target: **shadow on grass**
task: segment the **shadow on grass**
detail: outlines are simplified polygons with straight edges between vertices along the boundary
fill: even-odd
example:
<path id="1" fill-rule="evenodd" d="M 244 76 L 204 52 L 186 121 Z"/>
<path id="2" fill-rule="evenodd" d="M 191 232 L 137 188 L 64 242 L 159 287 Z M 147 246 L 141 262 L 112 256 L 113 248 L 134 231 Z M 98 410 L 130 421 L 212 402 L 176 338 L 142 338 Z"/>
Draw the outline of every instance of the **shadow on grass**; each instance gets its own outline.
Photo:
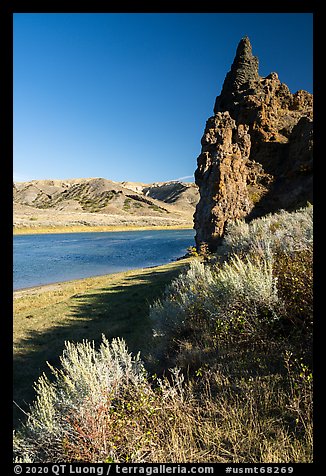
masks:
<path id="1" fill-rule="evenodd" d="M 99 344 L 103 333 L 109 340 L 115 337 L 121 337 L 126 341 L 129 351 L 135 353 L 140 351 L 143 358 L 150 349 L 152 338 L 152 328 L 149 316 L 149 307 L 152 302 L 161 296 L 167 284 L 180 273 L 185 264 L 181 262 L 175 268 L 164 270 L 146 270 L 141 274 L 124 277 L 123 281 L 112 282 L 106 287 L 94 289 L 84 293 L 75 295 L 67 299 L 65 312 L 62 319 L 62 324 L 54 326 L 44 332 L 32 330 L 28 332 L 28 336 L 19 343 L 19 350 L 14 357 L 14 401 L 19 405 L 20 409 L 14 404 L 14 427 L 18 426 L 24 419 L 24 412 L 35 397 L 33 384 L 43 372 L 50 375 L 46 361 L 57 368 L 60 364 L 59 357 L 63 352 L 65 340 L 76 342 L 86 339 Z M 56 304 L 48 312 L 55 313 L 57 308 Z"/>

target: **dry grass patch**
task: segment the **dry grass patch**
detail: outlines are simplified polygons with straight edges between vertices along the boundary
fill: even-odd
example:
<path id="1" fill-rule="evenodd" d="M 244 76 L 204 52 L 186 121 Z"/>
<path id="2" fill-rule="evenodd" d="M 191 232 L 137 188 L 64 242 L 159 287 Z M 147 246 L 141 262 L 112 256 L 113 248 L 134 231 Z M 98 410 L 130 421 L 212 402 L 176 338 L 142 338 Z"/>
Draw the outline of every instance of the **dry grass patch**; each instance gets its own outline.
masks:
<path id="1" fill-rule="evenodd" d="M 14 227 L 13 232 L 14 235 L 39 234 L 64 233 L 98 232 L 119 232 L 128 231 L 163 230 L 193 229 L 192 223 L 186 224 L 172 225 L 123 225 L 100 225 L 96 226 L 86 225 L 70 225 L 62 226 L 64 225 L 43 226 L 41 225 L 32 227 L 24 226 Z"/>

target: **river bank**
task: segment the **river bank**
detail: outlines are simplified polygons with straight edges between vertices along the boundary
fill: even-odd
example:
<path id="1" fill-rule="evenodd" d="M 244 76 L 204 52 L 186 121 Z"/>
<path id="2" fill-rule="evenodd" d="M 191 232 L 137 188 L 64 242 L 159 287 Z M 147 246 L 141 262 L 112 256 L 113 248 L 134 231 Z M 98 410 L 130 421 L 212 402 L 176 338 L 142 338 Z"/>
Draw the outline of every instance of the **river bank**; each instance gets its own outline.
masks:
<path id="1" fill-rule="evenodd" d="M 191 259 L 185 259 L 179 261 L 151 268 L 146 268 L 106 275 L 35 287 L 14 292 L 14 401 L 25 410 L 34 397 L 33 384 L 47 367 L 46 362 L 58 366 L 58 357 L 61 353 L 67 340 L 79 342 L 85 339 L 100 342 L 103 333 L 110 339 L 119 336 L 126 340 L 129 350 L 135 352 L 141 350 L 143 358 L 150 351 L 152 328 L 148 315 L 149 306 L 164 292 L 165 286 L 187 266 Z M 24 415 L 21 410 L 15 407 L 14 416 L 15 426 Z"/>
<path id="2" fill-rule="evenodd" d="M 31 227 L 33 226 L 13 227 L 13 235 L 43 234 L 77 233 L 106 232 L 138 231 L 161 230 L 189 230 L 194 228 L 190 225 L 146 225 L 142 226 L 138 225 L 119 225 L 97 226 L 74 225 L 64 226 L 39 226 Z"/>

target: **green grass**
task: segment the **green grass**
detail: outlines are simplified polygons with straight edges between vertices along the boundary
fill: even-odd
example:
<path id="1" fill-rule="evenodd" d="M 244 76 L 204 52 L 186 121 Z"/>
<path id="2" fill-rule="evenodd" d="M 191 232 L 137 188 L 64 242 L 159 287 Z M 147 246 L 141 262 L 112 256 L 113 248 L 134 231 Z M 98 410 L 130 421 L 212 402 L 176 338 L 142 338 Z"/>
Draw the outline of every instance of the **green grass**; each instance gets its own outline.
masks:
<path id="1" fill-rule="evenodd" d="M 87 339 L 100 343 L 103 332 L 109 340 L 114 337 L 124 337 L 130 351 L 137 352 L 141 350 L 144 358 L 150 347 L 152 333 L 149 318 L 149 307 L 162 293 L 166 285 L 178 274 L 190 260 L 184 260 L 158 267 L 131 271 L 116 274 L 73 281 L 36 289 L 16 292 L 14 302 L 14 401 L 26 411 L 27 405 L 34 398 L 33 383 L 47 368 L 46 361 L 57 366 L 66 340 L 76 342 Z M 14 422 L 17 426 L 17 422 L 25 415 L 16 407 L 14 411 Z"/>
<path id="2" fill-rule="evenodd" d="M 162 213 L 168 213 L 167 211 L 160 207 L 154 204 L 155 205 L 150 205 L 149 208 L 155 211 Z"/>
<path id="3" fill-rule="evenodd" d="M 123 210 L 127 211 L 130 210 L 131 204 L 130 206 L 131 200 L 130 198 L 126 198 L 124 202 L 123 209 Z"/>

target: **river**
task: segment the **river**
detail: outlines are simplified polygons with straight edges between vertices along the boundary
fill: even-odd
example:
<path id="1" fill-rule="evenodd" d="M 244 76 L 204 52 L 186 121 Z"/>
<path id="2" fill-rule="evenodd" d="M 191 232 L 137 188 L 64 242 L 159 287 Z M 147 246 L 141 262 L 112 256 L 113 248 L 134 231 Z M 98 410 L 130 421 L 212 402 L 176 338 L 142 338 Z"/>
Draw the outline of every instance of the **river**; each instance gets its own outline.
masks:
<path id="1" fill-rule="evenodd" d="M 14 236 L 13 243 L 13 286 L 14 290 L 93 276 L 102 275 L 139 268 L 155 266 L 165 264 L 182 256 L 186 253 L 188 247 L 194 245 L 194 230 L 147 230 L 145 231 L 76 233 L 21 235 Z"/>

